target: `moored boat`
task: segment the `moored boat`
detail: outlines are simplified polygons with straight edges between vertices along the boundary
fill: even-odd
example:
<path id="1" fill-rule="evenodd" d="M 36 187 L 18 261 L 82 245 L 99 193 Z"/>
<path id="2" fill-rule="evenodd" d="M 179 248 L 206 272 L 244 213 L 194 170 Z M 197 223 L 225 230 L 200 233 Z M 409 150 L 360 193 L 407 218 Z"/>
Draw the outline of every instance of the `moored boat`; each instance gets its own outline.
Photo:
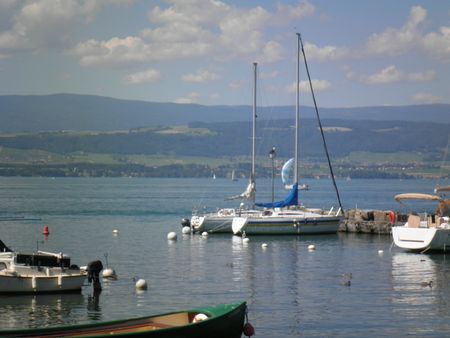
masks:
<path id="1" fill-rule="evenodd" d="M 259 215 L 248 217 L 243 216 L 235 217 L 232 223 L 232 229 L 234 234 L 271 235 L 289 235 L 322 234 L 337 233 L 340 223 L 343 219 L 341 203 L 332 168 L 316 104 L 315 105 L 318 120 L 328 161 L 330 172 L 336 192 L 338 201 L 340 207 L 336 213 L 332 213 L 333 207 L 327 214 L 326 212 L 300 207 L 298 201 L 298 193 L 299 189 L 307 190 L 305 185 L 299 185 L 299 96 L 300 80 L 299 76 L 300 58 L 300 50 L 303 54 L 314 103 L 315 101 L 312 83 L 310 78 L 300 34 L 297 33 L 297 74 L 295 124 L 294 158 L 290 160 L 283 166 L 282 173 L 283 184 L 291 189 L 289 193 L 284 200 L 270 203 L 255 203 L 256 206 L 264 209 Z M 293 184 L 287 185 L 288 172 L 293 170 Z"/>
<path id="2" fill-rule="evenodd" d="M 312 211 L 292 210 L 268 210 L 258 217 L 246 217 L 235 218 L 232 225 L 233 234 L 260 235 L 305 235 L 328 234 L 336 233 L 343 218 L 339 212 L 336 214 L 324 214 Z"/>
<path id="3" fill-rule="evenodd" d="M 251 206 L 244 206 L 244 202 L 237 208 L 222 208 L 215 212 L 206 213 L 200 214 L 196 211 L 193 212 L 189 225 L 194 232 L 226 233 L 232 233 L 232 223 L 234 218 L 243 216 L 250 217 L 259 215 L 261 211 L 254 209 L 256 185 L 255 178 L 255 167 L 256 145 L 256 91 L 257 69 L 257 62 L 253 63 L 254 77 L 252 121 L 252 162 L 249 182 L 244 192 L 238 195 L 226 198 L 228 200 L 234 200 L 236 199 L 247 200 L 251 202 Z"/>
<path id="4" fill-rule="evenodd" d="M 238 338 L 242 336 L 246 314 L 247 307 L 245 302 L 242 303 L 226 304 L 190 310 L 137 318 L 100 323 L 59 327 L 53 327 L 34 329 L 4 330 L 0 330 L 0 337 L 93 337 L 102 338 L 114 336 L 115 337 L 169 337 L 186 338 L 190 337 L 201 338 Z"/>
<path id="5" fill-rule="evenodd" d="M 406 223 L 402 225 L 392 227 L 392 235 L 394 243 L 397 247 L 411 251 L 421 252 L 434 251 L 440 251 L 445 252 L 450 250 L 450 211 L 448 207 L 450 200 L 442 200 L 441 196 L 417 193 L 408 193 L 395 196 L 395 200 L 399 202 L 405 200 L 436 201 L 439 203 L 435 213 L 410 213 Z"/>
<path id="6" fill-rule="evenodd" d="M 10 249 L 0 240 L 0 293 L 5 294 L 27 294 L 50 293 L 80 292 L 85 281 L 88 277 L 89 272 L 71 264 L 70 257 L 62 253 L 57 253 L 38 251 L 30 254 L 26 253 L 16 252 Z M 102 268 L 101 262 L 97 261 L 100 264 L 95 264 L 98 268 L 95 273 L 96 277 Z"/>

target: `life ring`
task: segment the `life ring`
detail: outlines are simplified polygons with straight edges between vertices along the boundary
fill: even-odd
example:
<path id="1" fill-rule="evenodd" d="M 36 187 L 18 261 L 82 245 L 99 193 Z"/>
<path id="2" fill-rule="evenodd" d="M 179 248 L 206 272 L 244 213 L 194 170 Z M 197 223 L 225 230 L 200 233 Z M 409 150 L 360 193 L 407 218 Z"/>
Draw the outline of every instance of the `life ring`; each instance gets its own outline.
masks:
<path id="1" fill-rule="evenodd" d="M 394 212 L 393 211 L 389 211 L 389 218 L 391 225 L 395 224 L 396 220 L 396 216 Z"/>

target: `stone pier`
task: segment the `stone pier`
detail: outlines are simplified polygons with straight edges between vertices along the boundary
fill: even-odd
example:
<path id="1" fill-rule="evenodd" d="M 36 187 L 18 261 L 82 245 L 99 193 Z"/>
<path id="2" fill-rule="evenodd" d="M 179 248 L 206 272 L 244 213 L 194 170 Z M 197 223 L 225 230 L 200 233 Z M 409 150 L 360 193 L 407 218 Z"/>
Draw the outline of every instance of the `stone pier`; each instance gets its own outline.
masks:
<path id="1" fill-rule="evenodd" d="M 376 234 L 384 234 L 389 235 L 391 232 L 392 223 L 390 217 L 390 210 L 383 211 L 381 210 L 372 210 L 350 209 L 345 212 L 345 218 L 339 228 L 339 232 L 363 233 Z M 405 222 L 407 215 L 399 214 L 395 214 L 395 221 L 401 224 Z"/>

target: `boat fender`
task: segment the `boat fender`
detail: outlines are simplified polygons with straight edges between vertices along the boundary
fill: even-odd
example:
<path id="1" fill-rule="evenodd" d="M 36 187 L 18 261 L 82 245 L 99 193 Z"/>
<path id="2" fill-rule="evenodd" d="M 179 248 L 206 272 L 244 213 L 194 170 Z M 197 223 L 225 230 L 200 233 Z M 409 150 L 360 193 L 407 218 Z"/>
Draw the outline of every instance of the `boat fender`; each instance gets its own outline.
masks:
<path id="1" fill-rule="evenodd" d="M 193 319 L 193 323 L 195 323 L 209 319 L 208 318 L 208 316 L 202 313 L 198 313 Z"/>
<path id="2" fill-rule="evenodd" d="M 394 212 L 393 211 L 389 211 L 389 220 L 391 225 L 395 224 L 396 220 L 396 216 Z"/>
<path id="3" fill-rule="evenodd" d="M 88 275 L 88 279 L 89 283 L 93 283 L 94 292 L 95 291 L 101 291 L 100 277 L 100 273 L 103 268 L 102 262 L 100 260 L 96 260 L 89 263 L 87 267 Z"/>
<path id="4" fill-rule="evenodd" d="M 244 325 L 243 330 L 243 332 L 245 336 L 250 337 L 254 335 L 255 334 L 255 330 L 253 326 L 249 323 L 248 322 Z"/>

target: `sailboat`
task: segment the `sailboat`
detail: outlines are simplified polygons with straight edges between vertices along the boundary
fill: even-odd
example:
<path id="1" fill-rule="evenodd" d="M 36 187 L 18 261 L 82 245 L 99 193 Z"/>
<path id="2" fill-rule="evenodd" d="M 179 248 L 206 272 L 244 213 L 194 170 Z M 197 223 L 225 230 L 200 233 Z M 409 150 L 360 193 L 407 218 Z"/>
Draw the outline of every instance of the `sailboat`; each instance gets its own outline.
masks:
<path id="1" fill-rule="evenodd" d="M 237 176 L 236 178 L 235 170 L 232 170 L 231 175 L 231 180 L 234 181 L 238 181 Z"/>
<path id="2" fill-rule="evenodd" d="M 319 234 L 336 233 L 343 218 L 342 213 L 342 206 L 335 214 L 332 209 L 327 213 L 323 213 L 316 210 L 298 208 L 298 201 L 299 180 L 298 169 L 299 119 L 299 85 L 300 45 L 305 60 L 305 64 L 309 75 L 300 34 L 297 33 L 298 48 L 297 49 L 297 79 L 295 133 L 294 182 L 289 193 L 285 199 L 277 202 L 269 203 L 255 203 L 256 206 L 264 208 L 263 212 L 259 215 L 251 217 L 242 216 L 233 218 L 232 229 L 234 234 L 259 235 L 284 235 Z M 340 203 L 339 195 L 335 184 L 339 202 Z M 316 112 L 318 117 L 317 104 L 316 106 Z M 331 163 L 329 162 L 331 172 L 332 170 Z M 310 79 L 311 92 L 313 92 Z M 328 152 L 326 157 L 329 159 Z M 334 184 L 334 175 L 332 175 Z M 314 93 L 313 98 L 315 103 Z"/>
<path id="3" fill-rule="evenodd" d="M 220 209 L 216 212 L 201 214 L 196 211 L 194 211 L 189 224 L 194 232 L 227 233 L 232 233 L 232 222 L 235 217 L 252 217 L 260 214 L 261 210 L 254 209 L 256 185 L 255 180 L 255 167 L 256 145 L 256 91 L 257 69 L 257 62 L 253 63 L 254 77 L 253 103 L 252 116 L 252 159 L 251 172 L 249 182 L 245 191 L 240 194 L 226 198 L 228 200 L 240 199 L 251 201 L 251 208 L 244 206 L 246 205 L 242 202 L 238 208 L 224 208 Z M 183 219 L 182 224 L 185 224 Z"/>

